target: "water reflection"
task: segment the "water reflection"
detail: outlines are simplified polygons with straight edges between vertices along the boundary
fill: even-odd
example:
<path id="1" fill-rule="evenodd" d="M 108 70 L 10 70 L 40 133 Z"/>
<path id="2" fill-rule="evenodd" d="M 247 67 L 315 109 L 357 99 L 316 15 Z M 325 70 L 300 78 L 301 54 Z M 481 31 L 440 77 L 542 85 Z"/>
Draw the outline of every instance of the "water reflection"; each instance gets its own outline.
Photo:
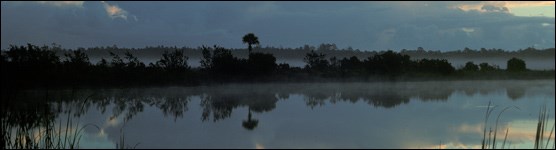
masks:
<path id="1" fill-rule="evenodd" d="M 489 81 L 485 83 L 478 81 L 461 82 L 453 81 L 445 82 L 412 82 L 390 83 L 326 83 L 304 84 L 237 84 L 216 86 L 192 87 L 138 88 L 120 89 L 78 89 L 47 91 L 29 91 L 14 93 L 3 93 L 2 118 L 3 130 L 3 135 L 9 135 L 8 131 L 15 130 L 27 131 L 47 125 L 51 125 L 59 119 L 63 119 L 68 114 L 77 119 L 91 111 L 97 111 L 102 114 L 109 113 L 109 122 L 122 118 L 123 122 L 128 122 L 140 114 L 150 109 L 155 109 L 162 113 L 164 117 L 171 117 L 175 122 L 184 117 L 190 111 L 189 107 L 200 110 L 199 121 L 216 123 L 231 118 L 234 111 L 246 110 L 241 119 L 234 123 L 249 132 L 254 132 L 260 129 L 265 130 L 269 124 L 264 124 L 270 119 L 262 116 L 276 109 L 278 101 L 291 101 L 300 98 L 308 109 L 317 109 L 332 104 L 346 103 L 351 104 L 365 103 L 372 107 L 366 109 L 379 108 L 389 110 L 409 104 L 414 101 L 425 103 L 432 102 L 442 104 L 459 93 L 463 93 L 468 96 L 485 95 L 491 93 L 504 92 L 509 99 L 516 101 L 523 100 L 531 87 L 547 87 L 549 95 L 553 97 L 554 81 L 520 81 L 516 82 L 506 81 Z M 476 115 L 466 117 L 481 119 L 482 112 Z M 424 116 L 435 116 L 425 111 L 421 111 Z M 386 127 L 389 122 L 375 123 L 375 125 L 385 124 Z M 7 136 L 3 136 L 3 141 L 10 141 Z M 199 105 L 190 105 L 197 101 Z M 101 131 L 109 130 L 101 127 Z M 390 115 L 391 119 L 396 117 Z"/>

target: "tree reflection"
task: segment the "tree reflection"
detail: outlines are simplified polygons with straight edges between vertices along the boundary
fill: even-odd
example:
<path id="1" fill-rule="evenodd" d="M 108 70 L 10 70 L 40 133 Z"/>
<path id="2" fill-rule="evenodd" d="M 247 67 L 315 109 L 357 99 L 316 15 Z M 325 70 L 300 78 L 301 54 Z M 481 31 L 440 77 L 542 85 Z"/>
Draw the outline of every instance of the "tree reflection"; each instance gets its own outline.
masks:
<path id="1" fill-rule="evenodd" d="M 218 95 L 219 94 L 216 94 L 212 95 L 204 95 L 201 101 L 201 106 L 203 109 L 202 117 L 202 121 L 205 121 L 210 119 L 211 113 L 212 115 L 214 123 L 215 122 L 219 120 L 224 119 L 230 117 L 232 110 L 239 105 L 239 100 L 237 96 L 230 95 L 226 96 Z"/>
<path id="2" fill-rule="evenodd" d="M 237 85 L 194 87 L 137 88 L 117 89 L 78 89 L 46 91 L 36 90 L 2 92 L 2 120 L 5 126 L 20 126 L 24 129 L 36 127 L 42 122 L 55 119 L 62 113 L 70 114 L 78 118 L 93 108 L 103 113 L 110 109 L 112 118 L 123 116 L 125 121 L 130 120 L 150 107 L 157 108 L 167 117 L 173 117 L 174 121 L 184 116 L 192 99 L 198 99 L 202 110 L 201 121 L 211 120 L 215 122 L 229 118 L 234 110 L 240 107 L 248 108 L 248 114 L 247 119 L 242 121 L 242 126 L 248 130 L 252 130 L 258 126 L 259 120 L 253 118 L 253 113 L 265 113 L 276 109 L 279 99 L 285 100 L 300 95 L 308 108 L 312 108 L 342 102 L 356 103 L 363 102 L 373 107 L 384 108 L 393 108 L 408 103 L 412 100 L 427 101 L 446 101 L 454 91 L 463 91 L 467 94 L 488 93 L 495 91 L 500 88 L 506 88 L 508 96 L 513 100 L 521 98 L 525 95 L 525 86 L 516 86 L 506 85 L 477 87 L 472 84 L 463 86 L 458 83 L 446 82 L 441 82 L 436 85 L 426 83 L 427 87 L 423 89 L 423 83 L 350 83 L 294 84 L 257 84 Z"/>
<path id="3" fill-rule="evenodd" d="M 510 87 L 506 88 L 507 96 L 512 100 L 516 100 L 521 98 L 525 95 L 526 91 L 525 93 L 525 88 L 520 86 L 516 86 L 514 87 Z"/>
<path id="4" fill-rule="evenodd" d="M 248 111 L 248 118 L 247 120 L 243 120 L 242 125 L 245 129 L 252 130 L 258 125 L 258 120 L 256 119 L 252 119 L 252 116 L 251 109 L 249 106 Z"/>
<path id="5" fill-rule="evenodd" d="M 248 106 L 250 113 L 251 111 L 258 112 L 267 112 L 275 109 L 276 105 L 277 99 L 274 92 L 266 91 L 251 91 L 252 93 L 223 92 L 218 90 L 207 92 L 202 96 L 201 105 L 203 109 L 202 120 L 203 121 L 209 120 L 212 114 L 213 122 L 230 117 L 233 109 L 235 109 L 238 107 L 243 107 Z"/>

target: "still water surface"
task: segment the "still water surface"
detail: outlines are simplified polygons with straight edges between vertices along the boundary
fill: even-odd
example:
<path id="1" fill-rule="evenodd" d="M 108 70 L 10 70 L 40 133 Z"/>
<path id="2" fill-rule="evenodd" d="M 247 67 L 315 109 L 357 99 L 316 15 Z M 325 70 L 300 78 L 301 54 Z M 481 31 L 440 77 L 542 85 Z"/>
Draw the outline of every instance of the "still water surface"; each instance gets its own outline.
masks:
<path id="1" fill-rule="evenodd" d="M 67 113 L 71 114 L 70 119 L 78 120 L 82 126 L 86 124 L 96 124 L 99 128 L 85 127 L 78 148 L 115 148 L 123 136 L 125 146 L 139 148 L 440 148 L 480 148 L 483 132 L 485 112 L 489 102 L 496 106 L 486 126 L 494 128 L 496 116 L 506 107 L 513 107 L 501 114 L 498 126 L 498 138 L 500 146 L 507 128 L 509 130 L 506 148 L 533 148 L 533 144 L 538 115 L 542 105 L 546 106 L 549 111 L 548 132 L 554 123 L 555 97 L 555 80 L 507 80 L 505 81 L 437 81 L 415 82 L 350 83 L 270 84 L 231 84 L 216 86 L 186 87 L 133 88 L 123 89 L 91 89 L 43 91 L 27 91 L 23 97 L 37 99 L 49 99 L 50 112 L 55 113 L 56 125 L 67 122 Z"/>

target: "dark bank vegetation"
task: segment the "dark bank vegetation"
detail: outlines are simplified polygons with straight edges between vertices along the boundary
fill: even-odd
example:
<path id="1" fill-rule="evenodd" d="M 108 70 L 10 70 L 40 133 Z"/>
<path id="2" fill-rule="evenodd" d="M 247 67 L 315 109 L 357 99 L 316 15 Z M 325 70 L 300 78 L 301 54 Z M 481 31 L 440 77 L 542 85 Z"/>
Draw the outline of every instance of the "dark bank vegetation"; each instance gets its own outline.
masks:
<path id="1" fill-rule="evenodd" d="M 123 56 L 110 52 L 111 60 L 103 59 L 95 64 L 91 63 L 84 49 L 65 52 L 63 59 L 56 55 L 54 51 L 60 47 L 37 46 L 29 44 L 25 46 L 12 46 L 9 50 L 2 53 L 1 58 L 2 78 L 4 86 L 29 87 L 42 86 L 40 87 L 87 85 L 131 85 L 164 84 L 192 85 L 205 83 L 279 81 L 320 81 L 325 80 L 346 81 L 401 80 L 424 79 L 514 79 L 554 78 L 554 71 L 536 71 L 528 70 L 524 61 L 518 58 L 508 60 L 507 69 L 503 70 L 496 66 L 485 63 L 476 64 L 469 61 L 463 68 L 455 69 L 446 59 L 412 59 L 407 55 L 391 51 L 381 52 L 362 60 L 355 56 L 347 58 L 326 57 L 326 54 L 313 50 L 306 54 L 303 61 L 307 63 L 305 67 L 292 67 L 287 63 L 277 64 L 276 59 L 272 54 L 256 52 L 250 53 L 248 58 L 239 58 L 234 56 L 231 50 L 216 46 L 210 47 L 202 47 L 201 67 L 193 68 L 187 64 L 188 57 L 182 50 L 165 51 L 160 59 L 154 63 L 145 64 L 130 52 L 125 52 Z"/>
<path id="2" fill-rule="evenodd" d="M 193 68 L 188 63 L 188 54 L 184 50 L 176 48 L 164 51 L 157 61 L 146 64 L 133 54 L 131 50 L 127 50 L 121 55 L 108 51 L 110 58 L 103 58 L 96 63 L 91 63 L 86 49 L 81 49 L 65 51 L 61 58 L 58 54 L 62 48 L 58 46 L 45 46 L 41 47 L 29 44 L 25 46 L 12 46 L 0 55 L 0 66 L 2 74 L 2 88 L 54 87 L 63 86 L 108 86 L 165 85 L 193 85 L 232 82 L 261 82 L 284 81 L 288 82 L 341 81 L 375 81 L 438 80 L 496 79 L 541 79 L 554 78 L 554 70 L 546 71 L 536 71 L 527 69 L 525 61 L 519 58 L 514 57 L 508 60 L 506 69 L 501 69 L 497 66 L 486 63 L 467 62 L 463 67 L 456 68 L 445 59 L 431 59 L 425 58 L 413 59 L 408 55 L 392 51 L 382 51 L 361 60 L 360 56 L 338 57 L 334 56 L 330 57 L 321 51 L 317 50 L 311 50 L 304 55 L 305 67 L 293 67 L 286 63 L 276 64 L 276 58 L 273 54 L 250 50 L 247 58 L 236 57 L 232 50 L 217 46 L 210 47 L 202 46 L 201 66 Z M 246 35 L 243 40 L 250 48 L 259 43 L 257 38 Z"/>
<path id="3" fill-rule="evenodd" d="M 462 60 L 485 59 L 489 59 L 493 58 L 507 60 L 513 57 L 521 58 L 525 60 L 537 59 L 544 60 L 554 60 L 555 48 L 539 49 L 531 47 L 517 50 L 489 49 L 484 48 L 476 49 L 467 48 L 443 51 L 426 49 L 426 48 L 419 47 L 415 49 L 402 49 L 400 53 L 409 56 L 414 59 L 431 58 L 443 59 L 454 60 L 452 59 Z M 324 54 L 329 57 L 344 58 L 349 58 L 356 55 L 359 59 L 365 59 L 374 55 L 381 53 L 380 50 L 366 50 L 354 49 L 350 47 L 346 48 L 340 48 L 334 44 L 324 43 L 316 46 L 308 45 L 292 48 L 267 46 L 263 47 L 257 44 L 253 38 L 252 45 L 252 51 L 271 54 L 275 56 L 279 60 L 302 60 L 306 54 L 313 50 Z M 110 57 L 109 52 L 121 55 L 128 51 L 144 61 L 153 61 L 157 59 L 166 51 L 172 51 L 176 49 L 180 50 L 187 54 L 190 58 L 198 58 L 202 57 L 202 53 L 203 47 L 195 47 L 157 46 L 148 46 L 141 48 L 125 48 L 114 45 L 112 46 L 100 46 L 87 48 L 83 48 L 86 54 L 90 57 L 92 62 L 96 62 L 101 58 L 105 58 Z M 245 48 L 229 48 L 234 56 L 241 58 L 248 58 L 249 52 L 248 44 Z M 59 47 L 53 50 L 61 56 L 70 49 L 64 49 L 57 45 L 53 47 Z"/>

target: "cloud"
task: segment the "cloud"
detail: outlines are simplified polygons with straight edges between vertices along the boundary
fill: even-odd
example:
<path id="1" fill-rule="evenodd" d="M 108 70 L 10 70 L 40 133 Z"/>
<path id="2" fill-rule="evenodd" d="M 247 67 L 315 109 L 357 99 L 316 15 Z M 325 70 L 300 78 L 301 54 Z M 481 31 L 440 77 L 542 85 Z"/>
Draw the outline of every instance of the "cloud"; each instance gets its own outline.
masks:
<path id="1" fill-rule="evenodd" d="M 428 50 L 455 50 L 467 47 L 474 49 L 483 48 L 499 48 L 507 50 L 515 50 L 532 46 L 539 48 L 554 47 L 554 18 L 535 16 L 530 17 L 518 16 L 512 14 L 522 7 L 550 5 L 552 3 L 478 2 L 328 2 L 324 3 L 312 2 L 86 2 L 81 6 L 87 9 L 60 9 L 57 5 L 73 8 L 81 3 L 16 2 L 2 2 L 2 48 L 6 48 L 10 44 L 23 44 L 30 42 L 38 44 L 55 42 L 69 48 L 109 45 L 116 44 L 123 47 L 143 47 L 149 45 L 162 45 L 195 46 L 217 44 L 225 47 L 236 48 L 246 47 L 239 39 L 247 33 L 252 32 L 259 36 L 263 46 L 299 47 L 305 44 L 316 45 L 323 43 L 335 43 L 340 48 L 352 47 L 360 50 L 412 49 L 422 47 Z M 133 21 L 141 18 L 141 23 Z"/>
<path id="2" fill-rule="evenodd" d="M 506 7 L 499 7 L 491 5 L 483 5 L 481 8 L 482 11 L 485 12 L 498 12 L 509 13 L 509 9 Z"/>
<path id="3" fill-rule="evenodd" d="M 37 1 L 37 3 L 48 5 L 50 5 L 60 7 L 76 7 L 83 8 L 83 5 L 84 1 Z"/>
<path id="4" fill-rule="evenodd" d="M 553 1 L 531 1 L 533 2 L 525 1 L 488 1 L 486 2 L 470 2 L 452 3 L 451 8 L 455 8 L 460 9 L 466 11 L 492 12 L 506 12 L 510 13 L 512 9 L 519 8 L 527 7 L 546 6 L 553 6 L 554 8 L 555 2 Z"/>
<path id="5" fill-rule="evenodd" d="M 121 8 L 116 5 L 112 5 L 107 3 L 108 2 L 102 1 L 101 1 L 109 17 L 111 17 L 113 19 L 117 18 L 121 18 L 125 20 L 127 20 L 128 19 L 129 13 L 125 10 Z M 130 16 L 136 21 L 138 20 L 136 16 Z"/>

